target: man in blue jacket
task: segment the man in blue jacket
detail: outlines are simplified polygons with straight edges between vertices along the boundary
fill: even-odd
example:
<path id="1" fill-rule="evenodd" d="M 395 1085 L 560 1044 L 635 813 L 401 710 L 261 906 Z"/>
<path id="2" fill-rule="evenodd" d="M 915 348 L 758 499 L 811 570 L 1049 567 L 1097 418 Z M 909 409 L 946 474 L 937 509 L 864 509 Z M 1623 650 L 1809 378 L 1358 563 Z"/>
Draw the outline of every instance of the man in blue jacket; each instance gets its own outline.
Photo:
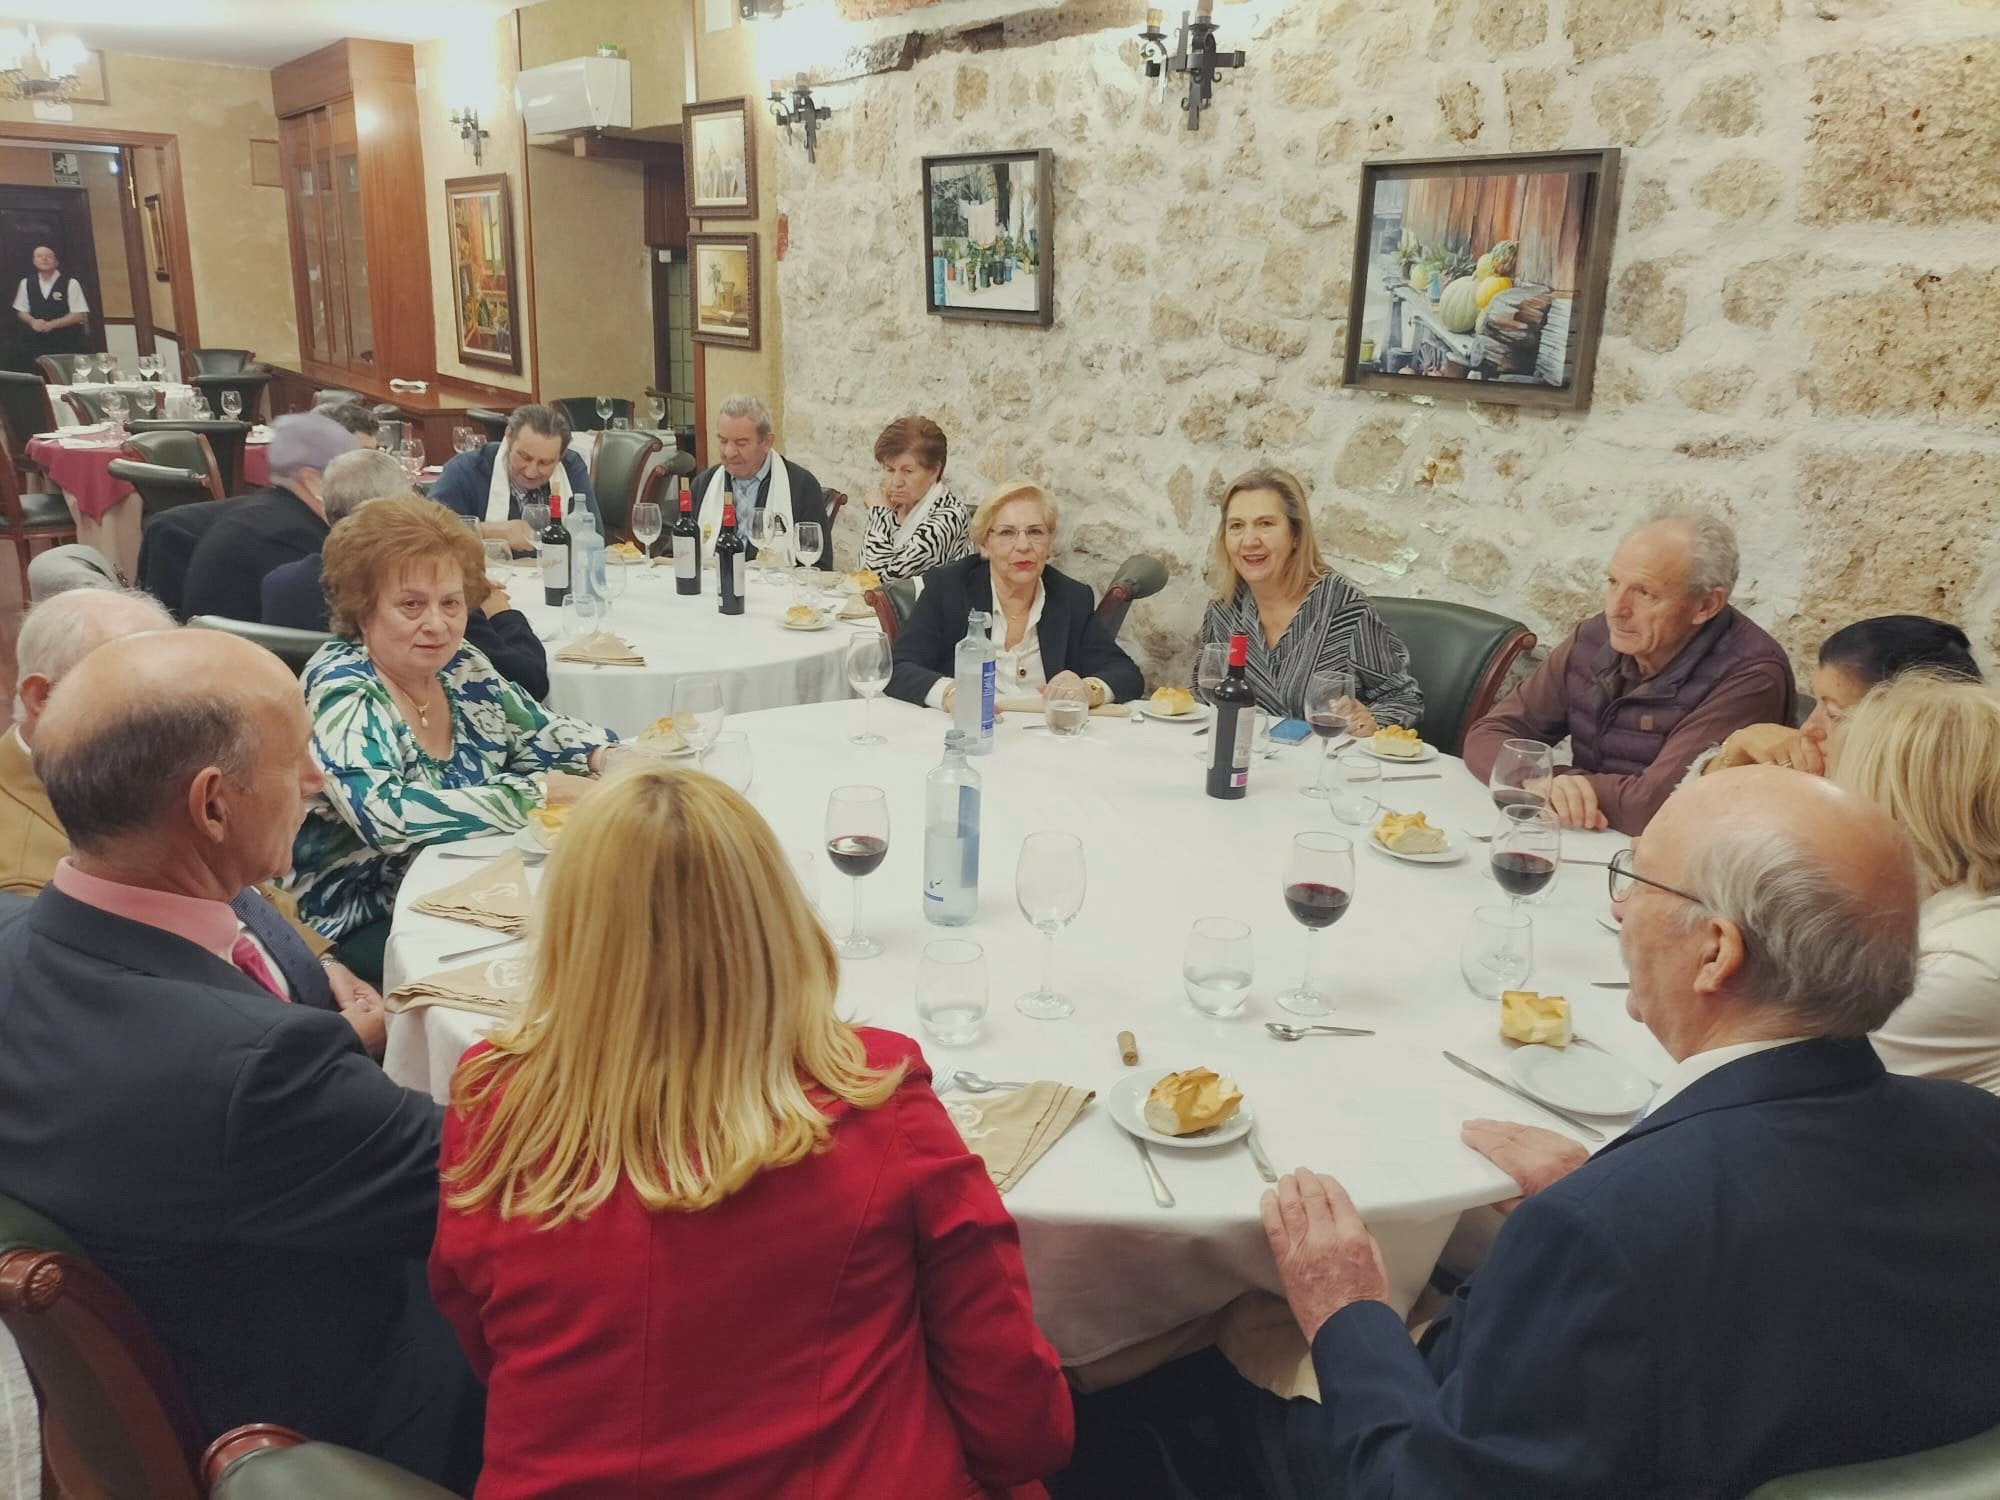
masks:
<path id="1" fill-rule="evenodd" d="M 504 538 L 517 553 L 533 553 L 536 540 L 522 516 L 525 504 L 548 504 L 552 494 L 562 499 L 568 515 L 572 497 L 579 497 L 603 528 L 584 459 L 567 448 L 571 433 L 568 421 L 558 409 L 538 403 L 518 407 L 509 415 L 503 440 L 454 457 L 444 468 L 431 491 L 431 498 L 464 516 L 480 521 L 480 535 Z"/>
<path id="2" fill-rule="evenodd" d="M 1265 1194 L 1264 1223 L 1294 1312 L 1310 1344 L 1324 1403 L 1265 1407 L 1263 1454 L 1279 1494 L 1321 1497 L 1478 1497 L 1482 1500 L 1739 1496 L 1777 1476 L 1939 1447 L 2000 1425 L 2000 1280 L 1991 1273 L 2000 1231 L 2000 1099 L 1968 1085 L 1887 1075 L 1866 1039 L 1913 987 L 1918 894 L 1909 853 L 1890 820 L 1819 779 L 1765 766 L 1720 773 L 1673 797 L 1610 874 L 1631 981 L 1628 1006 L 1678 1061 L 1643 1118 L 1594 1158 L 1557 1133 L 1478 1120 L 1464 1134 L 1522 1187 L 1485 1263 L 1416 1347 L 1390 1307 L 1379 1252 L 1353 1203 L 1331 1177 L 1298 1171 Z"/>

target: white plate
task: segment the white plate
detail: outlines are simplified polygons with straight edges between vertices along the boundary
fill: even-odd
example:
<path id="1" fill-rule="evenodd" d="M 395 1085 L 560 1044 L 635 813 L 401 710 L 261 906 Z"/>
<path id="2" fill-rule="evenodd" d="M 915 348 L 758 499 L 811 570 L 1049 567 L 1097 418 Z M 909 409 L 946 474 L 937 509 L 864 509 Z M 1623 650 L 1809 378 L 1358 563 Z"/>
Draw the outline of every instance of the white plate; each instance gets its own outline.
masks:
<path id="1" fill-rule="evenodd" d="M 629 557 L 606 550 L 605 558 L 608 565 L 616 566 L 639 567 L 645 566 L 649 559 L 643 556 Z"/>
<path id="2" fill-rule="evenodd" d="M 1427 743 L 1422 744 L 1420 753 L 1413 756 L 1400 756 L 1387 754 L 1375 749 L 1371 739 L 1359 740 L 1356 747 L 1387 764 L 1417 764 L 1437 758 L 1439 752 L 1432 746 Z"/>
<path id="3" fill-rule="evenodd" d="M 1145 716 L 1167 722 L 1194 724 L 1203 722 L 1209 718 L 1211 710 L 1209 705 L 1198 702 L 1192 709 L 1180 714 L 1169 713 L 1155 706 L 1149 697 L 1139 701 L 1140 710 Z"/>
<path id="4" fill-rule="evenodd" d="M 1546 1103 L 1580 1113 L 1604 1116 L 1628 1116 L 1644 1106 L 1656 1092 L 1647 1077 L 1617 1058 L 1572 1044 L 1565 1050 L 1537 1044 L 1519 1047 L 1509 1059 L 1509 1073 L 1523 1090 Z"/>
<path id="5" fill-rule="evenodd" d="M 1446 849 L 1433 853 L 1422 854 L 1399 852 L 1381 843 L 1371 828 L 1364 842 L 1379 853 L 1401 861 L 1422 864 L 1448 864 L 1457 862 L 1464 857 L 1464 848 L 1451 840 L 1447 833 Z"/>
<path id="6" fill-rule="evenodd" d="M 1144 1106 L 1152 1088 L 1162 1075 L 1142 1073 L 1127 1076 L 1111 1088 L 1105 1097 L 1111 1118 L 1124 1130 L 1146 1143 L 1177 1149 L 1195 1149 L 1233 1142 L 1247 1134 L 1254 1122 L 1247 1105 L 1240 1106 L 1234 1115 L 1210 1131 L 1186 1136 L 1170 1136 L 1154 1130 L 1144 1122 Z"/>
<path id="7" fill-rule="evenodd" d="M 816 623 L 808 625 L 794 623 L 781 617 L 780 623 L 783 628 L 790 630 L 808 632 L 822 630 L 830 628 L 832 622 L 824 613 L 818 613 L 816 619 Z"/>

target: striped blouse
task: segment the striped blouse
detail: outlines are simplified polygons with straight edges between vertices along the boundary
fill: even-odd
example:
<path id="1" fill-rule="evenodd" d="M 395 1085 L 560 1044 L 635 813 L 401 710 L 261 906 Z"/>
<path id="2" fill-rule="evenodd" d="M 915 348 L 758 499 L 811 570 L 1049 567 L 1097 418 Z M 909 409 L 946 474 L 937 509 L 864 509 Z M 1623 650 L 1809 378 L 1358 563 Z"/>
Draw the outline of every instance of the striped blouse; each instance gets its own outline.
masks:
<path id="1" fill-rule="evenodd" d="M 295 839 L 293 871 L 286 884 L 297 895 L 302 916 L 318 931 L 335 940 L 392 912 L 400 881 L 423 845 L 520 829 L 541 795 L 532 773 L 559 769 L 586 775 L 590 753 L 615 739 L 607 730 L 549 711 L 496 671 L 478 649 L 463 645 L 441 674 L 453 721 L 453 748 L 448 759 L 433 757 L 417 743 L 360 642 L 334 640 L 314 655 L 302 681 L 314 728 L 312 751 L 326 780 Z"/>
<path id="2" fill-rule="evenodd" d="M 964 558 L 973 551 L 969 535 L 969 514 L 966 506 L 939 480 L 901 523 L 891 507 L 884 505 L 867 510 L 862 550 L 862 567 L 874 570 L 884 581 L 917 576 L 933 568 Z"/>
<path id="3" fill-rule="evenodd" d="M 1356 675 L 1357 695 L 1379 723 L 1415 726 L 1422 713 L 1422 693 L 1408 669 L 1409 651 L 1375 611 L 1364 594 L 1344 577 L 1330 571 L 1314 584 L 1275 647 L 1267 647 L 1256 604 L 1247 584 L 1240 585 L 1233 599 L 1211 601 L 1202 621 L 1201 643 L 1226 642 L 1233 633 L 1248 636 L 1247 677 L 1260 707 L 1275 715 L 1302 719 L 1309 678 L 1318 671 L 1349 670 Z"/>

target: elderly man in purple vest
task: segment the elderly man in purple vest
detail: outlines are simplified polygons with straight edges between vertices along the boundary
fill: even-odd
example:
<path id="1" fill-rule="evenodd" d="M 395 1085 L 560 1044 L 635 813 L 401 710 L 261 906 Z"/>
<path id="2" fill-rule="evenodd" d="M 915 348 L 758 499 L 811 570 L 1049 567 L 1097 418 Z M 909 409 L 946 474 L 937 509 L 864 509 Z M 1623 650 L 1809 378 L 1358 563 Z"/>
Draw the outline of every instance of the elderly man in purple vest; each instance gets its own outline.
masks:
<path id="1" fill-rule="evenodd" d="M 1622 540 L 1607 569 L 1604 612 L 1586 621 L 1518 688 L 1468 731 L 1462 752 L 1469 769 L 1484 779 L 1506 739 L 1572 740 L 1572 765 L 1558 769 L 1548 801 L 1565 826 L 1640 833 L 1702 750 L 1749 723 L 1790 722 L 1795 690 L 1793 671 L 1783 650 L 1766 632 L 1727 603 L 1738 574 L 1738 548 L 1731 528 L 1710 514 L 1669 512 L 1647 521 Z"/>

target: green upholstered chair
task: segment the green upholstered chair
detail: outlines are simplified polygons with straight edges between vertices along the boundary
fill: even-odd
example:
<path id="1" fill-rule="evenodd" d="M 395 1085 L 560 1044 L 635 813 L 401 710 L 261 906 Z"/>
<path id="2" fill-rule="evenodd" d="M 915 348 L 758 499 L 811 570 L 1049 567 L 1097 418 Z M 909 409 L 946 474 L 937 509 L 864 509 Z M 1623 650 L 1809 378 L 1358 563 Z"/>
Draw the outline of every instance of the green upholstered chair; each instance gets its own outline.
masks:
<path id="1" fill-rule="evenodd" d="M 208 629 L 230 634 L 264 647 L 280 658 L 296 675 L 300 675 L 313 655 L 335 637 L 324 632 L 295 629 L 210 615 L 195 615 L 187 623 L 191 628 Z"/>
<path id="2" fill-rule="evenodd" d="M 51 546 L 78 541 L 76 524 L 63 497 L 58 494 L 21 492 L 12 465 L 0 463 L 0 542 L 10 543 L 14 549 L 21 578 L 21 599 L 29 598 L 28 567 L 35 543 L 43 542 Z"/>
<path id="3" fill-rule="evenodd" d="M 564 413 L 573 432 L 605 430 L 608 422 L 597 415 L 595 396 L 560 398 L 550 403 Z M 622 398 L 613 398 L 611 417 L 631 418 L 633 413 L 633 401 Z"/>
<path id="4" fill-rule="evenodd" d="M 254 351 L 240 348 L 213 347 L 187 349 L 184 353 L 184 365 L 190 377 L 204 375 L 237 375 L 250 370 L 254 363 Z"/>
<path id="5" fill-rule="evenodd" d="M 108 465 L 109 475 L 131 486 L 142 498 L 142 516 L 149 516 L 184 505 L 218 499 L 211 489 L 209 476 L 199 471 L 152 464 L 122 458 L 113 460 Z"/>
<path id="6" fill-rule="evenodd" d="M 469 424 L 476 426 L 483 430 L 488 441 L 499 442 L 504 438 L 508 414 L 492 408 L 475 407 L 467 409 L 465 415 Z"/>
<path id="7" fill-rule="evenodd" d="M 1114 639 L 1119 634 L 1132 602 L 1157 594 L 1167 581 L 1166 567 L 1157 559 L 1143 555 L 1134 555 L 1121 564 L 1097 605 L 1095 613 Z"/>
<path id="8" fill-rule="evenodd" d="M 1445 754 L 1459 754 L 1467 728 L 1491 709 L 1514 662 L 1537 643 L 1535 635 L 1519 622 L 1478 608 L 1438 600 L 1376 597 L 1370 603 L 1409 651 L 1411 672 L 1422 690 L 1424 706 L 1419 728 L 1424 740 Z"/>
<path id="9" fill-rule="evenodd" d="M 606 431 L 599 434 L 590 462 L 590 485 L 596 497 L 607 543 L 629 539 L 630 516 L 646 478 L 647 466 L 665 444 L 655 434 L 639 431 Z"/>
<path id="10" fill-rule="evenodd" d="M 192 472 L 205 476 L 211 491 L 211 498 L 222 499 L 228 496 L 214 451 L 205 435 L 182 428 L 130 433 L 121 449 L 121 457 L 139 463 Z"/>
<path id="11" fill-rule="evenodd" d="M 1802 1473 L 1772 1481 L 1753 1491 L 1747 1500 L 1992 1500 L 2000 1495 L 2000 1428 L 1951 1445 L 1889 1459 Z"/>
<path id="12" fill-rule="evenodd" d="M 250 428 L 249 422 L 219 418 L 134 418 L 126 425 L 130 434 L 171 431 L 200 433 L 208 442 L 222 491 L 225 496 L 241 493 L 242 454 Z"/>
<path id="13" fill-rule="evenodd" d="M 262 1500 L 313 1495 L 318 1500 L 444 1500 L 450 1493 L 369 1456 L 306 1439 L 276 1426 L 239 1427 L 221 1435 L 203 1452 L 196 1420 L 178 1373 L 142 1316 L 118 1288 L 91 1264 L 63 1230 L 15 1199 L 0 1196 L 0 1320 L 15 1339 L 39 1397 L 44 1457 L 59 1494 L 122 1500 Z"/>
<path id="14" fill-rule="evenodd" d="M 65 391 L 63 399 L 76 418 L 79 425 L 88 425 L 108 420 L 103 404 L 115 387 L 76 387 Z"/>
<path id="15" fill-rule="evenodd" d="M 49 384 L 66 386 L 75 384 L 83 361 L 95 361 L 97 355 L 88 353 L 72 354 L 45 354 L 37 356 L 37 363 Z"/>
<path id="16" fill-rule="evenodd" d="M 47 382 L 37 375 L 0 370 L 0 424 L 4 424 L 6 450 L 14 465 L 17 479 L 38 468 L 27 455 L 27 444 L 33 437 L 57 430 L 58 421 L 49 397 Z"/>

